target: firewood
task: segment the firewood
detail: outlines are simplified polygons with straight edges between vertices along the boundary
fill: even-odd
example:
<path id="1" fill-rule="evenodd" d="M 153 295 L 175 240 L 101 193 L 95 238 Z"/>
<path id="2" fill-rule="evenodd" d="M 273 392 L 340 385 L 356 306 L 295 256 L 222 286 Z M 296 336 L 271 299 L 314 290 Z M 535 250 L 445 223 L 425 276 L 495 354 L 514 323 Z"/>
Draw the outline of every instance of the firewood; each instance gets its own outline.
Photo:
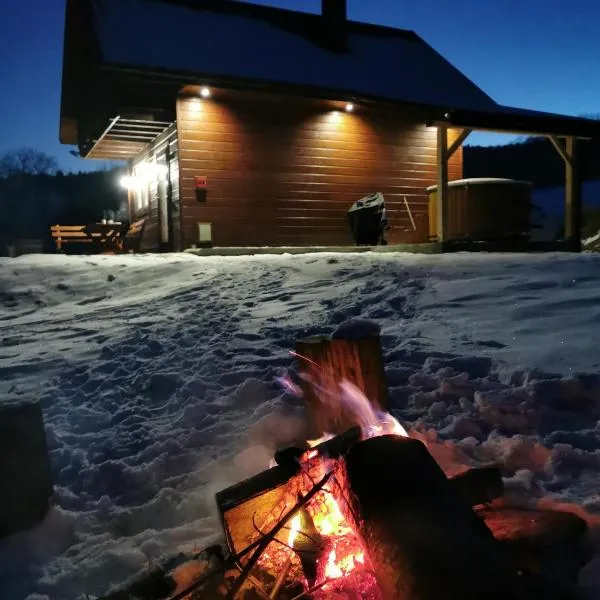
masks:
<path id="1" fill-rule="evenodd" d="M 549 600 L 571 598 L 577 582 L 579 572 L 591 558 L 592 552 L 587 535 L 587 525 L 584 520 L 572 513 L 544 510 L 502 508 L 480 510 L 479 514 L 497 539 L 505 548 L 514 567 L 523 574 L 524 580 L 531 589 L 530 598 Z"/>
<path id="2" fill-rule="evenodd" d="M 342 463 L 348 492 L 341 506 L 350 522 L 361 536 L 385 600 L 493 600 L 520 599 L 524 597 L 519 577 L 490 531 L 455 489 L 422 443 L 413 439 L 396 436 L 383 436 L 362 441 L 352 447 Z"/>
<path id="3" fill-rule="evenodd" d="M 344 379 L 357 386 L 371 402 L 375 409 L 387 411 L 389 406 L 388 391 L 382 356 L 380 336 L 371 336 L 360 339 L 331 339 L 327 337 L 316 337 L 296 341 L 296 349 L 301 377 L 301 387 L 306 405 L 310 436 L 319 437 L 326 432 L 334 434 L 342 433 L 356 424 L 339 402 L 329 402 L 328 398 L 337 398 L 339 393 L 339 383 Z M 315 388 L 315 381 L 321 389 L 318 393 Z"/>
<path id="4" fill-rule="evenodd" d="M 267 547 L 273 540 L 279 531 L 317 494 L 322 490 L 330 479 L 333 473 L 329 472 L 317 483 L 312 488 L 307 494 L 300 498 L 296 504 L 275 524 L 268 534 L 262 537 L 256 547 L 252 555 L 242 570 L 241 574 L 236 580 L 230 589 L 225 600 L 234 600 L 252 570 Z"/>
<path id="5" fill-rule="evenodd" d="M 216 500 L 218 508 L 223 518 L 227 535 L 235 537 L 234 532 L 228 530 L 228 513 L 233 509 L 265 493 L 278 488 L 287 483 L 289 479 L 296 471 L 298 466 L 294 459 L 298 458 L 299 449 L 288 449 L 276 454 L 276 458 L 280 459 L 283 463 L 216 493 Z M 352 428 L 342 434 L 323 442 L 314 448 L 320 455 L 334 459 L 339 457 L 346 453 L 350 447 L 361 439 L 361 432 L 359 428 Z"/>
<path id="6" fill-rule="evenodd" d="M 504 485 L 501 474 L 500 469 L 496 467 L 483 467 L 469 470 L 449 479 L 454 488 L 470 506 L 475 506 L 488 503 L 504 495 Z"/>

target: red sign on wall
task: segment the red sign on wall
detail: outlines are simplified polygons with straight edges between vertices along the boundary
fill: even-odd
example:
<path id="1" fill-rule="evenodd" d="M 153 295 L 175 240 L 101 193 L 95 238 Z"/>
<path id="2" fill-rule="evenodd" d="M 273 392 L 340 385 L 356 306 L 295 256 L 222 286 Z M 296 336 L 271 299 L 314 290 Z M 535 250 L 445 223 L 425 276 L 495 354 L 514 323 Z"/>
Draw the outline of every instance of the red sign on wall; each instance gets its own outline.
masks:
<path id="1" fill-rule="evenodd" d="M 205 176 L 196 176 L 195 179 L 195 185 L 196 189 L 206 189 L 207 185 L 207 177 Z"/>

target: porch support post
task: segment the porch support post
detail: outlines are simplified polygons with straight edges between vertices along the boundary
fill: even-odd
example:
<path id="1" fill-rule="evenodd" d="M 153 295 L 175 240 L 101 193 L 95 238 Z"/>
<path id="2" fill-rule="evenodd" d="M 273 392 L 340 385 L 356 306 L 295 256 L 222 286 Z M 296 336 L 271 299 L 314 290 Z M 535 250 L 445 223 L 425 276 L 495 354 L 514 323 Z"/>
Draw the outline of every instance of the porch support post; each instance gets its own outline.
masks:
<path id="1" fill-rule="evenodd" d="M 579 162 L 577 154 L 577 141 L 575 137 L 568 137 L 566 141 L 566 151 L 570 159 L 566 164 L 565 213 L 565 240 L 569 242 L 573 252 L 581 252 L 582 201 L 582 189 Z"/>
<path id="2" fill-rule="evenodd" d="M 571 157 L 564 145 L 560 140 L 560 139 L 555 136 L 550 136 L 549 139 L 567 166 L 571 163 Z"/>
<path id="3" fill-rule="evenodd" d="M 448 208 L 447 204 L 448 192 L 448 156 L 449 152 L 448 145 L 448 133 L 447 126 L 443 124 L 439 124 L 437 128 L 437 180 L 436 205 L 437 229 L 437 240 L 441 243 L 446 241 L 447 231 L 447 214 Z"/>
<path id="4" fill-rule="evenodd" d="M 452 143 L 448 149 L 447 155 L 447 159 L 450 159 L 455 153 L 459 149 L 470 134 L 474 130 L 465 128 L 466 129 L 462 129 L 456 140 Z"/>

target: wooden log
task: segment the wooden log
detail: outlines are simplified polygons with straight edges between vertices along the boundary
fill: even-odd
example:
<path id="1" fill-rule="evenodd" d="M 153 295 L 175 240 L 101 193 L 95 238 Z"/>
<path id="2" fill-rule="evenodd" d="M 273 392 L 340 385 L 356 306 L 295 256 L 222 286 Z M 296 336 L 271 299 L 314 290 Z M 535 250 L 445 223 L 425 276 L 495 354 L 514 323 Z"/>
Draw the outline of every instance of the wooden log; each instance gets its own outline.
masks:
<path id="1" fill-rule="evenodd" d="M 39 403 L 26 403 L 18 405 L 9 405 L 0 407 L 0 480 L 2 488 L 0 495 L 0 539 L 33 526 L 41 520 L 47 512 L 53 491 L 49 456 L 46 441 L 42 411 Z"/>
<path id="2" fill-rule="evenodd" d="M 479 514 L 498 541 L 504 546 L 515 569 L 522 573 L 525 581 L 528 585 L 531 598 L 549 600 L 571 598 L 576 585 L 579 572 L 591 558 L 593 552 L 587 537 L 587 523 L 582 519 L 573 513 L 545 510 L 503 508 L 480 510 Z"/>
<path id="3" fill-rule="evenodd" d="M 230 552 L 236 554 L 249 544 L 257 535 L 252 521 L 262 522 L 280 500 L 287 484 L 297 471 L 298 464 L 293 461 L 300 449 L 292 449 L 288 452 L 284 452 L 278 456 L 283 463 L 218 492 L 215 497 Z M 326 441 L 312 449 L 323 456 L 335 459 L 346 453 L 350 447 L 359 441 L 361 436 L 361 429 L 353 428 L 343 434 Z"/>
<path id="4" fill-rule="evenodd" d="M 325 433 L 340 434 L 356 424 L 355 420 L 344 408 L 339 401 L 339 384 L 343 379 L 352 383 L 362 391 L 376 410 L 387 411 L 389 406 L 388 391 L 382 356 L 381 344 L 379 335 L 371 335 L 357 339 L 351 339 L 320 337 L 297 340 L 296 347 L 301 377 L 301 387 L 306 405 L 310 436 L 318 438 Z"/>
<path id="5" fill-rule="evenodd" d="M 341 503 L 347 518 L 361 536 L 385 600 L 503 600 L 524 598 L 519 577 L 490 531 L 454 488 L 421 442 L 398 436 L 384 436 L 366 440 L 353 446 L 342 463 Z"/>
<path id="6" fill-rule="evenodd" d="M 482 467 L 468 470 L 454 477 L 450 478 L 450 481 L 461 497 L 467 502 L 469 506 L 475 506 L 488 503 L 504 495 L 504 485 L 501 474 L 500 469 L 496 467 Z"/>

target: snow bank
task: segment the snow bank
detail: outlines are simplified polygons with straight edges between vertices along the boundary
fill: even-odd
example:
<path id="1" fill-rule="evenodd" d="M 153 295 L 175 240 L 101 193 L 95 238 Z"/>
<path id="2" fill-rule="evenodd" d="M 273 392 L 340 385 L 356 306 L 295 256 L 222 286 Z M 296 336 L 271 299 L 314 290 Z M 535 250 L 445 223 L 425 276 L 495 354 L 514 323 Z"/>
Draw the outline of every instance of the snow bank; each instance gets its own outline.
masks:
<path id="1" fill-rule="evenodd" d="M 221 538 L 213 497 L 216 491 L 266 467 L 275 449 L 304 436 L 302 404 L 279 387 L 278 376 L 295 366 L 289 353 L 298 337 L 326 333 L 348 334 L 381 329 L 393 413 L 427 443 L 444 468 L 453 473 L 471 465 L 502 463 L 511 497 L 583 510 L 593 526 L 600 510 L 596 484 L 600 470 L 600 369 L 595 345 L 599 330 L 600 256 L 469 255 L 427 256 L 380 254 L 323 255 L 200 258 L 186 255 L 111 257 L 34 256 L 0 260 L 0 397 L 5 401 L 34 396 L 43 402 L 56 488 L 55 506 L 39 528 L 0 543 L 0 587 L 6 600 L 94 598 L 166 555 L 207 545 Z M 600 563 L 586 568 L 584 584 L 591 597 L 598 589 Z"/>

